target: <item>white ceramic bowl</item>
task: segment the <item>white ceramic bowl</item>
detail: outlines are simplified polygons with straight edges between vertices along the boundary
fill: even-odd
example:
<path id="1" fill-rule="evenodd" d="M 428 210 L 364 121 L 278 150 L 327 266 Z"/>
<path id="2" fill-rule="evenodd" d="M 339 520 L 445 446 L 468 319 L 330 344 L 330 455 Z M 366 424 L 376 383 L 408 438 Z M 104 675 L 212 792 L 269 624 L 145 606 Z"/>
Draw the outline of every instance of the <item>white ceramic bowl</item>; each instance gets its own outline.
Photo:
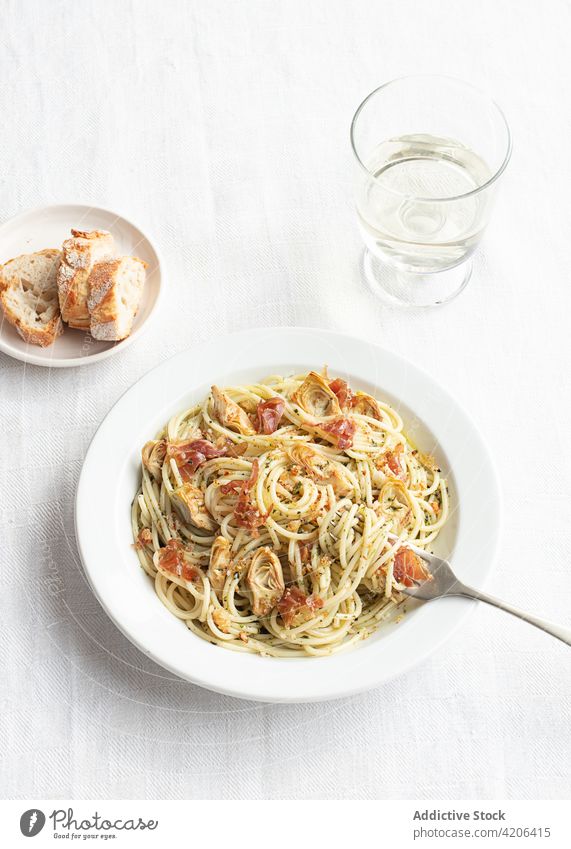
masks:
<path id="1" fill-rule="evenodd" d="M 105 342 L 94 340 L 88 332 L 65 327 L 64 332 L 51 346 L 44 348 L 26 343 L 0 311 L 0 350 L 16 359 L 37 365 L 51 367 L 66 367 L 86 365 L 119 353 L 131 344 L 149 327 L 151 318 L 156 312 L 163 287 L 163 275 L 158 251 L 149 238 L 134 224 L 126 218 L 110 210 L 78 204 L 60 204 L 31 210 L 14 217 L 0 226 L 0 264 L 21 254 L 34 252 L 46 248 L 59 248 L 64 240 L 69 237 L 71 228 L 84 230 L 101 229 L 109 230 L 114 235 L 118 255 L 134 254 L 148 263 L 146 283 L 138 313 L 130 337 L 119 342 Z"/>
<path id="2" fill-rule="evenodd" d="M 331 375 L 343 375 L 352 385 L 390 401 L 403 417 L 407 433 L 420 448 L 435 455 L 449 481 L 452 513 L 435 546 L 435 552 L 450 557 L 459 576 L 467 582 L 482 588 L 492 569 L 499 533 L 499 489 L 489 453 L 473 423 L 450 395 L 428 375 L 400 357 L 358 339 L 329 331 L 297 328 L 276 328 L 248 331 L 220 338 L 182 353 L 147 374 L 121 398 L 102 423 L 88 451 L 79 482 L 76 501 L 76 531 L 79 548 L 88 578 L 101 604 L 123 633 L 149 657 L 178 675 L 207 688 L 242 698 L 278 702 L 318 701 L 349 695 L 378 685 L 415 665 L 451 635 L 474 606 L 473 602 L 457 598 L 440 599 L 409 612 L 400 623 L 383 627 L 353 650 L 323 658 L 274 659 L 224 650 L 196 637 L 160 603 L 132 548 L 130 505 L 139 485 L 141 447 L 171 416 L 203 398 L 212 383 L 223 385 L 257 381 L 272 373 L 297 373 L 328 364 Z"/>

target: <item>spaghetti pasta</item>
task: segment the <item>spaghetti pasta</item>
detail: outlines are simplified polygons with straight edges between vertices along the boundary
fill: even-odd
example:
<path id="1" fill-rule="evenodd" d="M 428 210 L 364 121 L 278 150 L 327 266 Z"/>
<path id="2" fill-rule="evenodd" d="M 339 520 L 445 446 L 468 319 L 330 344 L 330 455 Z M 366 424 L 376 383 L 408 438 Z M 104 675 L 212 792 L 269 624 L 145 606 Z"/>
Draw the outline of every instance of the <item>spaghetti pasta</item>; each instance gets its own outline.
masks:
<path id="1" fill-rule="evenodd" d="M 157 437 L 142 448 L 142 483 L 132 505 L 133 534 L 140 565 L 155 582 L 156 593 L 164 605 L 198 637 L 233 650 L 277 657 L 326 655 L 348 648 L 372 633 L 404 601 L 403 589 L 418 580 L 431 579 L 423 561 L 405 546 L 407 540 L 422 548 L 434 542 L 449 513 L 447 484 L 433 460 L 417 451 L 404 434 L 402 419 L 389 405 L 363 392 L 354 393 L 345 381 L 311 372 L 289 377 L 274 375 L 259 383 L 212 390 L 204 402 L 173 417 Z"/>

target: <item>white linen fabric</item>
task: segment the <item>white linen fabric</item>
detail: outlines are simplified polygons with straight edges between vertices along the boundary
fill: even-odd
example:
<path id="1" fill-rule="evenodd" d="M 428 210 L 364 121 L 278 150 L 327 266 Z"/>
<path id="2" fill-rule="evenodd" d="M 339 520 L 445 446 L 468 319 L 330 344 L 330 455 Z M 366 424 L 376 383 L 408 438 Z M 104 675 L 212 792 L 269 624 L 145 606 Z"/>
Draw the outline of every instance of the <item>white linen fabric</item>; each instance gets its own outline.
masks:
<path id="1" fill-rule="evenodd" d="M 499 611 L 480 605 L 455 637 L 419 668 L 373 692 L 327 704 L 272 706 L 227 699 L 177 679 L 149 661 L 118 632 L 95 600 L 83 576 L 74 540 L 73 497 L 84 453 L 105 412 L 136 379 L 174 353 L 222 333 L 262 325 L 311 325 L 349 331 L 406 355 L 430 371 L 465 405 L 486 436 L 498 465 L 505 503 L 502 551 L 489 591 L 556 621 L 568 621 L 570 605 L 570 422 L 569 147 L 571 116 L 568 108 L 570 5 L 564 0 L 522 6 L 515 0 L 445 0 L 437 4 L 403 0 L 295 0 L 152 2 L 3 0 L 0 39 L 0 103 L 3 125 L 0 153 L 0 221 L 39 204 L 73 201 L 105 206 L 133 216 L 162 247 L 168 274 L 168 297 L 152 330 L 122 355 L 85 368 L 49 371 L 1 357 L 0 458 L 2 566 L 0 794 L 10 798 L 564 798 L 570 791 L 570 653 L 564 645 Z M 443 310 L 405 312 L 385 307 L 364 285 L 359 270 L 361 246 L 351 200 L 350 118 L 363 96 L 386 79 L 413 72 L 441 72 L 468 79 L 490 91 L 506 109 L 516 148 L 470 286 Z"/>

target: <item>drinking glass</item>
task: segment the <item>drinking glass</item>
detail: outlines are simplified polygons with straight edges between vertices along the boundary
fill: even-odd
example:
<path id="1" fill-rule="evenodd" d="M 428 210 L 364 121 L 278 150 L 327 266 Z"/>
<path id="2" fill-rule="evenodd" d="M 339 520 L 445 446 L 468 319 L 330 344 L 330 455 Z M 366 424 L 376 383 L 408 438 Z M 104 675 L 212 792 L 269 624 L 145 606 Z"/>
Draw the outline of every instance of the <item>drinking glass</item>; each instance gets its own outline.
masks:
<path id="1" fill-rule="evenodd" d="M 505 116 L 497 104 L 477 88 L 454 78 L 432 75 L 420 75 L 396 79 L 381 86 L 368 95 L 358 108 L 351 124 L 351 142 L 355 160 L 355 199 L 361 232 L 366 246 L 363 256 L 363 271 L 370 285 L 380 294 L 394 302 L 414 306 L 432 306 L 450 301 L 467 285 L 471 274 L 471 257 L 479 243 L 489 219 L 500 176 L 504 171 L 511 155 L 511 136 Z"/>

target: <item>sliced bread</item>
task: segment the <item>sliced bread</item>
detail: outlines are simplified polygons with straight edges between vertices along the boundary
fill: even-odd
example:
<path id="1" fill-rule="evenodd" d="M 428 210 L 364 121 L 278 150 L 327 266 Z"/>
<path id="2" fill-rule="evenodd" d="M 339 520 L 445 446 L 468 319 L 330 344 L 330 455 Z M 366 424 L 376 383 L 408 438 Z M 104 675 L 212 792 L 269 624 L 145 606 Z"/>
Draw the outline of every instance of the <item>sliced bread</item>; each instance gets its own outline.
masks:
<path id="1" fill-rule="evenodd" d="M 57 283 L 60 307 L 63 319 L 71 327 L 81 329 L 90 329 L 90 319 L 87 301 L 89 294 L 89 277 L 95 263 L 113 257 L 114 241 L 112 234 L 104 230 L 84 231 L 71 229 L 72 238 L 65 240 L 62 246 L 62 258 L 58 274 Z"/>
<path id="2" fill-rule="evenodd" d="M 53 343 L 63 330 L 58 300 L 57 275 L 61 255 L 59 250 L 47 249 L 38 252 L 17 257 L 0 267 L 0 302 L 7 320 L 16 327 L 19 334 L 26 342 L 46 347 Z"/>
<path id="3" fill-rule="evenodd" d="M 118 341 L 130 335 L 134 318 L 138 310 L 145 281 L 147 264 L 137 257 L 125 256 L 118 259 L 99 263 L 95 265 L 89 279 L 90 294 L 88 300 L 88 307 L 91 318 L 91 334 L 95 339 L 109 341 Z"/>

